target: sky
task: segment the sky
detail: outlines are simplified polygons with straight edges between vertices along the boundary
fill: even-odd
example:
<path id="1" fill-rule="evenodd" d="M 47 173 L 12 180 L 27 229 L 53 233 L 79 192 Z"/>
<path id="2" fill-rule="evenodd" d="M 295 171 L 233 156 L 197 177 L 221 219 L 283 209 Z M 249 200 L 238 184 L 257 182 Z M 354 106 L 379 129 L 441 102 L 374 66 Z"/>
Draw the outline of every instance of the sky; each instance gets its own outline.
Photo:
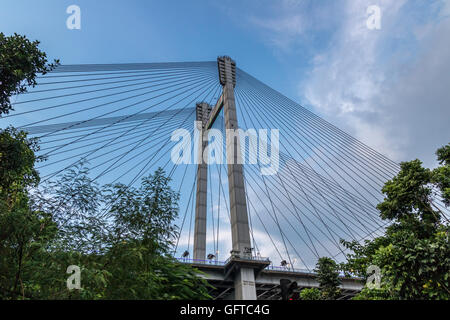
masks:
<path id="1" fill-rule="evenodd" d="M 59 58 L 63 64 L 195 61 L 214 61 L 218 56 L 229 55 L 237 62 L 238 67 L 397 162 L 419 158 L 429 167 L 436 166 L 434 150 L 450 141 L 450 0 L 253 0 L 189 1 L 95 0 L 2 0 L 0 4 L 0 32 L 10 35 L 15 32 L 40 41 L 42 49 L 52 58 Z M 65 24 L 69 14 L 65 11 L 72 4 L 81 8 L 81 30 L 69 30 Z M 366 10 L 371 6 L 379 6 L 381 15 L 379 29 L 368 29 L 367 22 L 371 14 Z M 221 234 L 221 239 L 226 242 L 230 236 L 229 231 Z M 256 237 L 264 238 L 261 230 L 256 230 Z"/>
<path id="2" fill-rule="evenodd" d="M 177 1 L 130 1 L 44 0 L 40 1 L 2 0 L 0 7 L 0 30 L 6 34 L 19 33 L 41 41 L 41 47 L 51 57 L 60 58 L 63 64 L 88 63 L 111 63 L 215 60 L 218 55 L 228 55 L 235 59 L 239 67 L 336 125 L 397 162 L 420 158 L 429 166 L 435 166 L 434 150 L 447 142 L 450 135 L 450 92 L 447 88 L 450 83 L 450 0 L 417 1 L 413 0 L 370 0 L 348 1 L 311 0 Z M 81 30 L 70 30 L 66 27 L 67 7 L 74 4 L 81 8 Z M 381 28 L 370 30 L 366 24 L 369 15 L 366 10 L 371 4 L 381 8 Z"/>

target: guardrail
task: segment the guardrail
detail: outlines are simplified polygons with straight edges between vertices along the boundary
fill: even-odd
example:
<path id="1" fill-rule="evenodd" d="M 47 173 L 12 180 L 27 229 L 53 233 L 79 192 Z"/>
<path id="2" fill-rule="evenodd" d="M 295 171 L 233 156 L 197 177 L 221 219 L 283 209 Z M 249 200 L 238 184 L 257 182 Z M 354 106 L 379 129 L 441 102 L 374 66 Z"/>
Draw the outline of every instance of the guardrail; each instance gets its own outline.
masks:
<path id="1" fill-rule="evenodd" d="M 196 259 L 180 258 L 176 258 L 179 262 L 190 264 L 198 264 L 211 265 L 224 266 L 228 263 L 231 257 L 224 261 L 214 260 L 202 260 Z M 300 273 L 313 274 L 317 274 L 313 271 L 308 269 L 292 268 L 280 266 L 275 266 L 271 264 L 264 269 L 267 270 L 281 271 L 288 272 Z M 246 259 L 244 258 L 261 261 L 269 260 L 268 258 L 258 257 L 252 257 L 250 258 L 242 256 L 243 257 L 239 256 L 240 259 Z M 339 272 L 339 277 L 346 277 L 343 272 Z M 351 274 L 350 278 L 360 279 L 359 278 Z"/>
<path id="2" fill-rule="evenodd" d="M 244 260 L 255 261 L 270 262 L 269 258 L 265 257 L 257 256 L 244 255 L 238 254 L 237 254 L 230 256 L 225 262 L 227 263 L 232 259 L 234 258 Z"/>
<path id="3" fill-rule="evenodd" d="M 278 266 L 270 265 L 265 268 L 267 269 L 277 271 L 285 271 L 289 272 L 302 273 L 315 274 L 314 272 L 308 269 L 305 269 L 293 268 Z"/>
<path id="4" fill-rule="evenodd" d="M 180 262 L 190 264 L 196 264 L 213 265 L 224 266 L 228 263 L 231 258 L 230 256 L 226 261 L 222 261 L 211 259 L 213 260 L 204 260 L 184 258 L 175 258 Z M 305 269 L 292 268 L 279 266 L 275 266 L 271 264 L 266 267 L 267 270 L 282 271 L 300 273 L 304 273 L 315 274 L 311 270 Z M 268 258 L 258 257 L 254 257 L 248 258 L 250 257 L 239 256 L 240 259 L 256 260 L 261 261 L 265 261 L 269 260 Z"/>
<path id="5" fill-rule="evenodd" d="M 181 258 L 176 258 L 179 262 L 191 264 L 199 264 L 212 265 L 216 265 L 223 266 L 227 263 L 224 261 L 220 261 L 212 259 L 213 260 L 201 260 L 197 259 Z"/>

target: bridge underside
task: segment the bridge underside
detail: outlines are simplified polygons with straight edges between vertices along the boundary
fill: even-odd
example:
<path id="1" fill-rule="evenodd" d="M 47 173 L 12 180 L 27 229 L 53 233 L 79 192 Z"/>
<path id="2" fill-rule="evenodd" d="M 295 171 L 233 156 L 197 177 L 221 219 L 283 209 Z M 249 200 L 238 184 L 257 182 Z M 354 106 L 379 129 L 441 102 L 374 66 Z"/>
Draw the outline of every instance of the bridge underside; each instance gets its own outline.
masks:
<path id="1" fill-rule="evenodd" d="M 305 288 L 318 288 L 319 284 L 316 280 L 313 273 L 284 270 L 273 270 L 265 269 L 258 272 L 255 269 L 255 283 L 257 298 L 259 300 L 281 300 L 280 287 L 280 279 L 286 279 L 297 282 L 298 288 L 294 291 L 299 291 Z M 204 273 L 202 276 L 215 288 L 210 291 L 210 295 L 216 300 L 234 300 L 234 286 L 233 277 L 230 276 L 225 265 L 217 265 L 213 263 L 209 264 L 205 263 L 192 263 L 191 265 Z M 340 298 L 342 300 L 349 299 L 359 292 L 363 287 L 359 279 L 341 277 L 341 290 L 342 294 Z"/>

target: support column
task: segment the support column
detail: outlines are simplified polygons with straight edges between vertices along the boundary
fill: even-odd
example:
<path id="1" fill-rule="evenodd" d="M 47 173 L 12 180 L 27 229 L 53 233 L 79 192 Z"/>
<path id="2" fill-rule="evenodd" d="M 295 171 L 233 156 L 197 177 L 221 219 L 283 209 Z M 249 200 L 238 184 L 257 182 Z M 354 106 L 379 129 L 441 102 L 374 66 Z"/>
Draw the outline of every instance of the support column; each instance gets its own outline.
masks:
<path id="1" fill-rule="evenodd" d="M 198 260 L 206 260 L 206 243 L 207 209 L 207 180 L 208 170 L 207 165 L 203 160 L 203 154 L 207 144 L 207 130 L 205 130 L 205 125 L 208 119 L 211 108 L 207 103 L 202 102 L 196 105 L 196 123 L 197 129 L 200 133 L 199 138 L 197 157 L 198 161 L 197 176 L 196 201 L 195 210 L 195 221 L 194 240 L 193 259 Z"/>
<path id="2" fill-rule="evenodd" d="M 234 61 L 229 57 L 218 57 L 219 78 L 223 88 L 223 107 L 224 111 L 227 146 L 227 161 L 231 223 L 233 255 L 251 258 L 252 254 L 246 200 L 244 186 L 243 170 L 241 158 L 239 135 L 235 140 L 235 135 L 230 134 L 228 130 L 238 130 L 238 126 L 234 93 L 234 89 L 236 82 L 236 66 Z M 256 293 L 254 269 L 240 265 L 236 271 L 234 276 L 235 296 L 235 300 L 256 300 Z"/>

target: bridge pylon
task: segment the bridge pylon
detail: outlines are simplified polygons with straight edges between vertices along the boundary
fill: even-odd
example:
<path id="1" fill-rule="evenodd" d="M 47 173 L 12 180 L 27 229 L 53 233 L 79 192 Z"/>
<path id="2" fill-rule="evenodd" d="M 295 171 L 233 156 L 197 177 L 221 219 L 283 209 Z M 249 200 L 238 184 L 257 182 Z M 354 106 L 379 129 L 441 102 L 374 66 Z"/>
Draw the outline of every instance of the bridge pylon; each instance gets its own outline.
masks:
<path id="1" fill-rule="evenodd" d="M 213 109 L 205 103 L 197 104 L 197 129 L 202 128 L 198 152 L 199 161 L 197 173 L 196 215 L 194 238 L 194 260 L 204 260 L 206 252 L 206 212 L 207 190 L 207 166 L 204 162 L 203 154 L 207 143 L 207 132 L 223 108 L 224 113 L 226 134 L 226 156 L 227 162 L 232 240 L 232 247 L 231 256 L 227 264 L 227 277 L 233 278 L 234 286 L 234 300 L 256 300 L 255 275 L 269 264 L 267 260 L 254 259 L 252 253 L 247 205 L 245 192 L 241 150 L 239 136 L 234 132 L 239 128 L 237 118 L 234 90 L 236 83 L 236 64 L 230 57 L 225 56 L 217 58 L 220 83 L 223 87 L 222 94 Z"/>
<path id="2" fill-rule="evenodd" d="M 205 260 L 206 256 L 206 237 L 207 215 L 207 185 L 208 167 L 204 160 L 204 156 L 203 155 L 207 145 L 207 131 L 205 130 L 205 126 L 211 111 L 209 104 L 203 102 L 201 103 L 197 103 L 196 108 L 196 129 L 200 132 L 197 155 L 198 165 L 197 171 L 196 186 L 195 222 L 194 233 L 194 243 L 193 256 L 194 260 Z"/>

